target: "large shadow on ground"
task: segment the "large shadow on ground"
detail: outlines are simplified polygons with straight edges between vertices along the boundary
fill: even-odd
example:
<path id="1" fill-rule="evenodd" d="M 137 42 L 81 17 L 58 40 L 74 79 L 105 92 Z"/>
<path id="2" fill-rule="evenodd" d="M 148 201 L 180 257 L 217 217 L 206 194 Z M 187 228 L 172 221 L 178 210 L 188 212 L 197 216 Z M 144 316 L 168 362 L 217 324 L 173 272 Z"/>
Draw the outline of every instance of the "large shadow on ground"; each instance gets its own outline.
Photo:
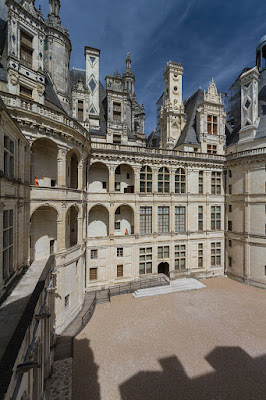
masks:
<path id="1" fill-rule="evenodd" d="M 188 377 L 183 367 L 176 356 L 158 360 L 163 370 L 158 372 L 146 371 L 140 372 L 119 386 L 122 400 L 215 400 L 266 400 L 266 355 L 256 358 L 250 357 L 244 350 L 239 347 L 217 347 L 205 358 L 215 371 L 206 374 L 192 379 Z"/>
<path id="2" fill-rule="evenodd" d="M 73 359 L 72 378 L 72 400 L 100 400 L 100 386 L 98 382 L 98 365 L 95 363 L 92 349 L 90 347 L 90 341 L 86 339 L 80 339 L 82 340 L 75 339 L 73 343 L 73 351 L 74 355 Z"/>

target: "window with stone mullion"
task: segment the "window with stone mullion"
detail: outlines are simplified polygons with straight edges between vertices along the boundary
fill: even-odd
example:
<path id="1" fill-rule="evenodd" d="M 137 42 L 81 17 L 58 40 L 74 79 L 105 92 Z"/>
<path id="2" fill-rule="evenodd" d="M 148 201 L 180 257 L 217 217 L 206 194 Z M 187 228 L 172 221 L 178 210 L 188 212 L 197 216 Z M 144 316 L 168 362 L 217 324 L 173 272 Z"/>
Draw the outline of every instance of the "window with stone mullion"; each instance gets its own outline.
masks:
<path id="1" fill-rule="evenodd" d="M 148 166 L 144 166 L 141 168 L 140 175 L 140 192 L 143 193 L 151 193 L 152 191 L 152 171 L 150 167 Z"/>
<path id="2" fill-rule="evenodd" d="M 141 205 L 140 210 L 140 234 L 148 234 L 152 233 L 152 207 L 142 207 Z"/>
<path id="3" fill-rule="evenodd" d="M 186 190 L 186 179 L 185 170 L 182 168 L 180 168 L 176 170 L 175 175 L 175 193 L 178 194 L 185 194 Z"/>
<path id="4" fill-rule="evenodd" d="M 158 209 L 158 233 L 165 233 L 169 232 L 169 207 L 167 206 L 159 206 Z"/>
<path id="5" fill-rule="evenodd" d="M 185 211 L 185 207 L 183 206 L 176 206 L 175 209 L 175 232 L 185 232 L 185 215 L 186 217 Z"/>
<path id="6" fill-rule="evenodd" d="M 170 185 L 170 179 L 169 170 L 165 167 L 163 167 L 159 169 L 158 174 L 158 193 L 169 193 Z"/>

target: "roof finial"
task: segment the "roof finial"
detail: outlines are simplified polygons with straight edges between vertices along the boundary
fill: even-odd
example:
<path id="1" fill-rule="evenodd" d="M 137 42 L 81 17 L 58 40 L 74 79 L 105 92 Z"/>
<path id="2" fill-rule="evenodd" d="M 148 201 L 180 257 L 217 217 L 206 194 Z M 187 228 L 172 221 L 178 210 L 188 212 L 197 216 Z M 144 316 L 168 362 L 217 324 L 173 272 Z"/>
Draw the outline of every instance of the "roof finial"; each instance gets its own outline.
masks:
<path id="1" fill-rule="evenodd" d="M 126 61 L 126 67 L 127 69 L 131 69 L 131 59 L 129 51 L 127 54 Z"/>

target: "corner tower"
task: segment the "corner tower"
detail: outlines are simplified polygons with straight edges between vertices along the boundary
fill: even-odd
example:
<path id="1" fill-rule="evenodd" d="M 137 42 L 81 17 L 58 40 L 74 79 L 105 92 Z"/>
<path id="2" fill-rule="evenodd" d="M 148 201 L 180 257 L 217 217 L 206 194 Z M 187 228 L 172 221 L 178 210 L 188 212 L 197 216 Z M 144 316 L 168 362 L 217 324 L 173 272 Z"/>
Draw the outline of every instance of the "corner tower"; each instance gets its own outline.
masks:
<path id="1" fill-rule="evenodd" d="M 260 72 L 264 69 L 266 69 L 266 35 L 264 35 L 261 39 L 256 49 L 256 65 L 258 68 L 259 72 Z"/>
<path id="2" fill-rule="evenodd" d="M 71 50 L 72 49 L 68 31 L 65 27 L 62 26 L 59 14 L 60 8 L 60 0 L 49 0 L 49 13 L 47 21 L 46 36 L 44 47 L 45 61 L 45 65 L 55 91 L 64 109 L 69 113 L 70 109 L 70 92 L 69 94 L 70 86 L 70 82 L 69 65 Z"/>
<path id="3" fill-rule="evenodd" d="M 177 142 L 179 138 L 183 128 L 185 124 L 185 117 L 184 108 L 182 100 L 182 82 L 183 68 L 181 64 L 172 61 L 168 61 L 165 69 L 164 76 L 164 103 L 161 109 L 160 118 L 161 129 L 162 139 L 162 146 L 168 148 L 173 148 Z"/>

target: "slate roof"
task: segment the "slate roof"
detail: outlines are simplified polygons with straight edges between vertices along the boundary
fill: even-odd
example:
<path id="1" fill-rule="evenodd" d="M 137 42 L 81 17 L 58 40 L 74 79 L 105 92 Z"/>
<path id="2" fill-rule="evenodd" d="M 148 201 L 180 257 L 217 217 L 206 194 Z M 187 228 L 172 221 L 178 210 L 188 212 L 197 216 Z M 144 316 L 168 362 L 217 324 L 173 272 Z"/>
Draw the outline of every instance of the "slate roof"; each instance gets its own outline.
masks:
<path id="1" fill-rule="evenodd" d="M 55 92 L 51 82 L 48 75 L 46 75 L 45 78 L 45 88 L 44 97 L 45 101 L 44 104 L 50 107 L 51 107 L 51 105 L 56 108 L 59 108 L 61 112 L 62 111 L 65 112 L 65 111 L 58 98 Z"/>
<path id="2" fill-rule="evenodd" d="M 185 144 L 200 145 L 197 134 L 196 129 L 196 116 L 197 110 L 200 104 L 204 99 L 204 95 L 202 90 L 198 89 L 192 96 L 185 100 L 184 104 L 185 112 L 187 117 L 187 121 L 178 141 L 175 147 Z"/>

